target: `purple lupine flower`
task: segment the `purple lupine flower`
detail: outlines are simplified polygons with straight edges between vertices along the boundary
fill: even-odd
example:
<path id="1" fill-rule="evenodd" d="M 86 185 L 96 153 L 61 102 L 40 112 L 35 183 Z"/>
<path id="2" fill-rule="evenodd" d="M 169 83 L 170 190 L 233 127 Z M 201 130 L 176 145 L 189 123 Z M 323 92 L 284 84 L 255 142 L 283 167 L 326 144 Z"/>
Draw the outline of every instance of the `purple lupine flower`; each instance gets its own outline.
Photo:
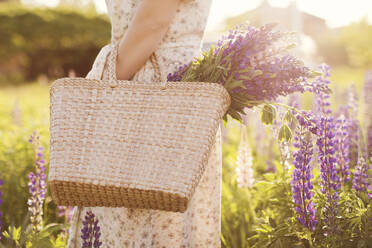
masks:
<path id="1" fill-rule="evenodd" d="M 242 24 L 229 31 L 228 35 L 224 36 L 218 42 L 217 47 L 211 49 L 209 53 L 204 53 L 202 57 L 187 65 L 181 66 L 176 72 L 168 74 L 168 81 L 183 81 L 214 82 L 224 85 L 232 96 L 236 96 L 231 99 L 238 104 L 231 104 L 231 112 L 234 119 L 241 107 L 236 107 L 236 105 L 240 106 L 239 101 L 244 100 L 244 106 L 249 108 L 259 104 L 263 101 L 269 101 L 274 100 L 278 97 L 287 95 L 296 92 L 330 90 L 312 84 L 305 78 L 312 77 L 313 73 L 310 69 L 304 66 L 302 62 L 287 53 L 288 48 L 279 42 L 284 40 L 287 34 L 279 31 L 274 31 L 274 24 L 268 24 L 258 28 Z"/>
<path id="2" fill-rule="evenodd" d="M 326 225 L 325 236 L 336 232 L 337 230 L 336 216 L 338 211 L 338 191 L 340 187 L 340 180 L 337 174 L 336 160 L 335 134 L 333 130 L 335 129 L 335 123 L 334 119 L 331 115 L 330 102 L 328 93 L 321 92 L 316 95 L 317 110 L 318 116 L 317 124 L 318 128 L 318 137 L 316 142 L 318 150 L 318 159 L 320 170 L 320 180 L 321 192 L 326 195 L 327 202 L 323 210 L 324 221 Z M 322 82 L 327 85 L 331 82 L 329 81 L 330 73 L 330 68 L 327 64 L 322 64 L 319 69 L 323 72 L 322 76 L 317 77 L 316 81 L 320 83 Z"/>
<path id="3" fill-rule="evenodd" d="M 350 147 L 349 133 L 350 129 L 349 128 L 349 123 L 347 119 L 346 119 L 344 115 L 341 115 L 336 121 L 336 134 L 335 138 L 337 153 L 337 164 L 338 168 L 337 169 L 342 185 L 345 185 L 347 181 L 348 182 L 350 178 L 349 177 L 350 173 L 349 166 L 350 161 L 349 154 L 349 145 Z"/>
<path id="4" fill-rule="evenodd" d="M 169 73 L 167 76 L 167 81 L 172 82 L 178 82 L 182 80 L 182 77 L 183 75 L 189 67 L 189 65 L 185 64 L 181 66 L 180 66 L 177 71 L 173 72 L 174 73 Z"/>
<path id="5" fill-rule="evenodd" d="M 317 117 L 310 111 L 301 111 L 301 113 L 300 113 L 293 111 L 292 113 L 296 118 L 300 126 L 304 127 L 310 132 L 313 134 L 317 135 L 318 134 Z"/>
<path id="6" fill-rule="evenodd" d="M 353 181 L 353 189 L 354 189 L 358 192 L 364 192 L 368 193 L 367 191 L 369 184 L 367 180 L 368 180 L 368 173 L 367 175 L 368 169 L 367 164 L 364 157 L 362 156 L 360 156 L 358 160 L 358 163 L 355 169 Z"/>
<path id="7" fill-rule="evenodd" d="M 40 138 L 37 132 L 34 131 L 29 140 L 33 148 L 34 154 L 34 158 L 35 172 L 30 172 L 28 175 L 29 181 L 28 185 L 29 187 L 30 197 L 27 202 L 30 215 L 30 220 L 35 232 L 41 231 L 42 227 L 43 203 L 45 198 L 46 192 L 46 177 L 45 172 L 46 170 L 44 157 L 43 148 L 40 144 Z"/>
<path id="8" fill-rule="evenodd" d="M 248 95 L 254 98 L 253 100 L 273 100 L 282 95 L 286 95 L 298 91 L 303 92 L 304 90 L 301 79 L 310 76 L 310 70 L 302 65 L 300 61 L 290 55 L 278 56 L 274 48 L 270 50 L 274 45 L 278 41 L 285 36 L 283 32 L 273 31 L 274 25 L 268 24 L 258 28 L 241 25 L 237 26 L 235 30 L 230 30 L 229 35 L 224 37 L 218 42 L 218 46 L 215 50 L 216 57 L 222 48 L 223 49 L 221 67 L 229 68 L 226 75 L 222 76 L 220 80 L 224 86 L 227 82 L 228 78 L 238 81 L 242 81 L 246 88 L 235 88 L 232 92 L 240 92 Z"/>
<path id="9" fill-rule="evenodd" d="M 326 92 L 321 91 L 316 93 L 315 104 L 316 110 L 315 108 L 316 113 L 327 116 L 331 114 L 332 112 L 330 106 L 331 106 L 330 101 L 330 94 Z M 331 82 L 329 78 L 331 74 L 330 73 L 330 66 L 324 63 L 320 65 L 319 64 L 319 69 L 321 72 L 323 74 L 315 78 L 316 85 L 320 85 L 318 86 L 324 85 L 324 87 L 328 87 L 329 86 Z"/>
<path id="10" fill-rule="evenodd" d="M 85 219 L 83 222 L 83 227 L 81 230 L 82 234 L 81 237 L 83 241 L 82 248 L 99 248 L 102 244 L 103 243 L 99 241 L 99 239 L 101 235 L 100 228 L 98 224 L 98 219 L 96 220 L 94 215 L 92 211 L 87 211 L 86 216 L 85 214 Z"/>
<path id="11" fill-rule="evenodd" d="M 2 230 L 1 232 L 2 224 L 2 213 L 0 210 L 0 241 L 2 238 Z M 2 192 L 0 189 L 0 206 L 3 202 L 2 197 Z M 3 182 L 0 178 L 0 188 L 3 184 Z"/>
<path id="12" fill-rule="evenodd" d="M 300 124 L 299 128 L 296 130 L 294 140 L 294 147 L 298 149 L 293 153 L 293 163 L 295 167 L 292 172 L 291 177 L 292 177 L 291 184 L 292 193 L 293 193 L 292 199 L 296 205 L 295 210 L 297 213 L 297 219 L 299 223 L 313 231 L 315 230 L 317 222 L 315 214 L 316 214 L 316 210 L 313 201 L 312 202 L 313 192 L 312 193 L 313 186 L 311 179 L 313 178 L 312 169 L 310 162 L 312 158 L 313 154 L 313 144 L 311 135 L 302 116 L 298 116 L 298 120 Z"/>
<path id="13" fill-rule="evenodd" d="M 338 191 L 340 187 L 340 180 L 337 174 L 336 161 L 335 155 L 336 151 L 335 144 L 335 135 L 333 131 L 335 127 L 333 117 L 329 116 L 324 117 L 320 117 L 319 124 L 318 123 L 319 130 L 317 142 L 318 152 L 318 160 L 320 168 L 320 180 L 321 192 L 326 195 L 327 203 L 323 210 L 324 212 L 324 220 L 327 226 L 326 233 L 327 235 L 335 232 L 337 228 L 336 221 L 336 217 L 338 210 Z"/>

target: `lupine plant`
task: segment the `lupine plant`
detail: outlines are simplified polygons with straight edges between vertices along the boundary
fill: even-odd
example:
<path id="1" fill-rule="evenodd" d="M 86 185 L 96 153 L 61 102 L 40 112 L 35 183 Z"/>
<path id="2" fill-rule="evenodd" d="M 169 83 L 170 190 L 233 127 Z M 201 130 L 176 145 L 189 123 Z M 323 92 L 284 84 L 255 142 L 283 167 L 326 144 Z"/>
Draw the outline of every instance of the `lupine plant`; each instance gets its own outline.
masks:
<path id="1" fill-rule="evenodd" d="M 359 160 L 358 158 L 358 163 L 355 169 L 353 183 L 353 189 L 354 189 L 358 192 L 363 192 L 367 193 L 368 185 L 369 185 L 368 178 L 368 173 L 367 175 L 368 169 L 367 164 L 365 158 L 362 156 L 360 156 Z"/>
<path id="2" fill-rule="evenodd" d="M 29 173 L 28 177 L 30 181 L 28 185 L 29 187 L 30 197 L 28 201 L 29 208 L 30 214 L 30 218 L 33 228 L 34 232 L 38 232 L 42 229 L 42 225 L 43 205 L 45 197 L 46 191 L 46 177 L 45 172 L 46 170 L 44 156 L 43 152 L 43 148 L 40 144 L 40 136 L 35 132 L 30 136 L 29 142 L 32 146 L 34 153 L 34 159 L 35 171 Z"/>
<path id="3" fill-rule="evenodd" d="M 283 122 L 291 126 L 295 123 L 292 153 L 292 168 L 289 172 L 292 178 L 287 177 L 283 165 L 277 166 L 277 175 L 257 174 L 255 186 L 249 190 L 251 195 L 257 195 L 260 199 L 252 203 L 262 214 L 256 211 L 256 227 L 243 247 L 308 247 L 335 248 L 368 247 L 372 244 L 371 173 L 368 169 L 368 163 L 360 152 L 357 166 L 354 170 L 350 165 L 350 158 L 354 155 L 349 152 L 349 145 L 352 140 L 349 128 L 353 121 L 357 123 L 357 116 L 351 114 L 350 105 L 347 113 L 341 111 L 336 117 L 331 109 L 331 105 L 329 92 L 317 91 L 314 103 L 314 113 L 292 109 L 283 117 Z M 315 78 L 315 84 L 327 87 L 330 83 L 330 67 L 323 63 L 319 68 L 322 74 Z M 363 143 L 357 142 L 357 148 L 363 150 Z M 286 211 L 284 207 L 291 208 L 292 212 Z M 292 190 L 288 192 L 287 186 Z M 265 205 L 265 210 L 260 208 Z"/>
<path id="4" fill-rule="evenodd" d="M 349 135 L 350 127 L 348 119 L 346 119 L 344 115 L 341 114 L 336 121 L 336 129 L 335 138 L 337 166 L 337 171 L 341 181 L 342 186 L 345 186 L 350 179 L 350 165 L 349 167 L 350 161 L 349 155 L 350 139 Z"/>
<path id="5" fill-rule="evenodd" d="M 296 217 L 300 224 L 314 231 L 318 222 L 316 219 L 316 210 L 312 199 L 314 194 L 312 179 L 313 178 L 311 162 L 313 154 L 313 144 L 311 135 L 312 135 L 308 128 L 308 124 L 301 115 L 297 115 L 299 126 L 295 134 L 295 138 L 294 147 L 298 149 L 293 154 L 293 164 L 295 168 L 292 171 L 292 175 L 291 186 L 293 194 L 292 198 L 296 205 L 295 210 L 297 213 L 297 217 Z M 304 116 L 309 117 L 309 114 Z"/>
<path id="6" fill-rule="evenodd" d="M 28 142 L 31 146 L 33 157 L 33 166 L 32 170 L 28 175 L 29 182 L 28 183 L 29 197 L 27 202 L 29 215 L 28 215 L 22 226 L 17 227 L 13 226 L 9 226 L 7 230 L 3 232 L 6 241 L 7 247 L 27 247 L 60 248 L 64 247 L 65 243 L 58 235 L 55 239 L 54 234 L 60 231 L 62 227 L 62 224 L 52 223 L 44 225 L 43 221 L 43 213 L 44 203 L 46 196 L 46 162 L 44 156 L 44 149 L 40 142 L 40 136 L 38 132 L 34 131 L 28 140 Z"/>
<path id="7" fill-rule="evenodd" d="M 318 103 L 317 101 L 320 116 L 318 118 L 318 136 L 317 140 L 318 154 L 318 159 L 320 171 L 320 190 L 326 197 L 326 204 L 323 208 L 323 218 L 326 225 L 325 228 L 325 233 L 327 236 L 332 235 L 336 235 L 338 226 L 337 222 L 340 179 L 337 172 L 336 145 L 336 139 L 334 130 L 336 126 L 334 117 L 331 114 L 329 95 L 325 93 L 321 93 L 317 96 Z M 323 72 L 323 75 L 318 77 L 316 81 L 324 81 L 324 84 L 330 84 L 329 78 L 330 74 L 328 65 L 322 65 L 321 68 Z"/>
<path id="8" fill-rule="evenodd" d="M 100 240 L 101 233 L 100 231 L 100 227 L 98 224 L 98 219 L 96 219 L 94 213 L 91 211 L 87 211 L 83 223 L 83 227 L 81 230 L 81 237 L 83 242 L 82 247 L 83 248 L 97 248 L 101 247 L 102 243 Z"/>
<path id="9" fill-rule="evenodd" d="M 244 188 L 244 187 L 248 188 L 253 186 L 254 182 L 254 178 L 252 166 L 253 163 L 252 158 L 252 152 L 249 144 L 247 139 L 247 135 L 245 126 L 241 128 L 241 138 L 238 149 L 237 161 L 236 162 L 237 166 L 236 168 L 237 180 L 238 186 Z"/>

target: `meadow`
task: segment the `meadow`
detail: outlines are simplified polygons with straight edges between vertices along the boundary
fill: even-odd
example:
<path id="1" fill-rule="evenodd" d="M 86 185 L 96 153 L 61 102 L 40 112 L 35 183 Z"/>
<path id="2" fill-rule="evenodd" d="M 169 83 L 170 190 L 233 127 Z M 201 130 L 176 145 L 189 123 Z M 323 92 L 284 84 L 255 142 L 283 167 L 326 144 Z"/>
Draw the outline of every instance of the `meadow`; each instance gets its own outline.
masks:
<path id="1" fill-rule="evenodd" d="M 343 125 L 336 125 L 341 121 L 336 122 L 333 135 L 323 132 L 324 136 L 335 138 L 334 142 L 323 143 L 335 151 L 323 153 L 315 147 L 322 142 L 322 133 L 311 134 L 303 128 L 300 117 L 294 114 L 297 120 L 286 118 L 288 110 L 277 108 L 278 121 L 274 121 L 273 125 L 265 125 L 260 121 L 260 110 L 248 110 L 243 125 L 234 120 L 229 120 L 227 127 L 223 129 L 223 164 L 222 227 L 221 242 L 223 247 L 372 247 L 372 220 L 370 180 L 371 176 L 367 129 L 371 116 L 365 114 L 369 104 L 368 99 L 372 99 L 372 92 L 366 93 L 365 86 L 372 83 L 365 80 L 365 71 L 346 68 L 333 68 L 332 73 L 331 116 L 339 120 L 343 114 Z M 52 80 L 40 80 L 40 81 L 15 87 L 9 86 L 0 88 L 0 178 L 4 184 L 0 185 L 2 202 L 0 206 L 1 214 L 2 247 L 66 247 L 68 222 L 71 209 L 58 207 L 52 202 L 48 189 L 43 197 L 43 185 L 39 184 L 33 192 L 35 182 L 30 174 L 37 175 L 48 173 L 49 112 L 49 87 Z M 309 93 L 302 96 L 291 96 L 280 101 L 289 105 L 295 105 L 299 109 L 310 110 L 323 105 L 316 102 Z M 292 125 L 296 121 L 298 126 L 291 140 L 278 141 L 278 122 L 282 119 Z M 321 161 L 333 161 L 334 157 L 334 172 L 323 169 Z M 301 153 L 308 154 L 307 163 Z M 301 185 L 305 188 L 296 189 L 294 185 Z M 341 147 L 335 144 L 341 143 L 346 145 Z M 331 178 L 327 173 L 335 173 Z M 327 80 L 324 76 L 318 80 Z M 321 129 L 321 121 L 317 125 Z"/>

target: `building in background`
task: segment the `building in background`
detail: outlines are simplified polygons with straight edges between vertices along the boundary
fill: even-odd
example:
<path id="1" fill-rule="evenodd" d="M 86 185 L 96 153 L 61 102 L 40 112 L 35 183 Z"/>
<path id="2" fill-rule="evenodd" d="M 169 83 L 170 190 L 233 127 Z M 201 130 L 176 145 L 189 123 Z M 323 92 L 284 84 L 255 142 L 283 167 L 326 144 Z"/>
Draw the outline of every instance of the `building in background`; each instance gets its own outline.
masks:
<path id="1" fill-rule="evenodd" d="M 298 45 L 294 52 L 298 56 L 302 57 L 306 62 L 312 64 L 316 63 L 318 59 L 317 48 L 322 39 L 322 35 L 331 31 L 326 24 L 325 20 L 321 18 L 299 10 L 296 1 L 292 0 L 288 6 L 284 8 L 275 7 L 271 6 L 267 0 L 263 0 L 261 4 L 255 9 L 247 11 L 237 16 L 226 19 L 224 27 L 220 30 L 212 32 L 206 34 L 203 47 L 205 49 L 216 42 L 221 35 L 222 31 L 225 31 L 240 23 L 248 21 L 252 26 L 261 26 L 268 23 L 278 23 L 277 28 L 284 31 L 294 31 L 298 34 L 294 40 Z"/>

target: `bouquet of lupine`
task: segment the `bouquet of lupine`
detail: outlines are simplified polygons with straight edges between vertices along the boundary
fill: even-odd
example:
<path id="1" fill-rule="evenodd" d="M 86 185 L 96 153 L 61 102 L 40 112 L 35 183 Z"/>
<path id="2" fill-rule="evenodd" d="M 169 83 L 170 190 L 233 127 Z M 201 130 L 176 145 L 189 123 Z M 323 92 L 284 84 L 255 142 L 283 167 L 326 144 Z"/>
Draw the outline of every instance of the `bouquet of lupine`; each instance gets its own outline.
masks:
<path id="1" fill-rule="evenodd" d="M 217 47 L 211 46 L 208 52 L 203 52 L 202 56 L 189 63 L 182 66 L 176 72 L 168 74 L 168 81 L 199 82 L 213 82 L 221 84 L 226 88 L 230 95 L 232 104 L 223 118 L 225 125 L 227 120 L 227 115 L 241 122 L 245 107 L 249 108 L 274 101 L 278 96 L 285 96 L 295 92 L 299 92 L 319 90 L 328 91 L 328 88 L 317 88 L 307 80 L 319 74 L 306 67 L 302 61 L 289 54 L 289 49 L 293 47 L 293 44 L 289 44 L 290 33 L 274 30 L 275 24 L 268 24 L 258 28 L 253 27 L 246 24 L 241 24 L 234 29 L 229 31 L 228 35 L 224 36 L 218 42 Z M 273 118 L 267 118 L 273 115 L 274 108 L 269 105 L 265 105 L 263 109 L 263 121 L 270 123 Z"/>

